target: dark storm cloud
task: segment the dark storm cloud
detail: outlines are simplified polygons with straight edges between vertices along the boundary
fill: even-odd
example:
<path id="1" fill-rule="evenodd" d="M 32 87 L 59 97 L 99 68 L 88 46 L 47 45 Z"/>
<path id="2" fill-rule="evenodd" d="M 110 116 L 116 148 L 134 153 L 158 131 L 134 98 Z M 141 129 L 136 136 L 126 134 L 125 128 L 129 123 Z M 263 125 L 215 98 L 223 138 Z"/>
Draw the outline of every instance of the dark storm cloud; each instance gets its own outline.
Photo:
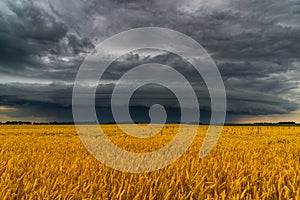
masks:
<path id="1" fill-rule="evenodd" d="M 39 102 L 44 103 L 42 102 L 56 104 L 62 106 L 70 106 L 70 99 L 72 90 L 72 86 L 68 85 L 60 84 L 56 83 L 48 84 L 29 84 L 13 83 L 8 84 L 0 84 L 0 88 L 1 90 L 0 94 L 0 98 L 1 103 L 9 106 L 18 105 L 18 104 L 23 105 L 26 101 Z"/>
<path id="2" fill-rule="evenodd" d="M 31 110 L 46 116 L 46 112 L 38 111 L 44 103 L 48 108 L 55 106 L 48 113 L 55 119 L 55 110 L 68 109 L 70 113 L 72 84 L 77 71 L 86 54 L 91 51 L 96 44 L 106 38 L 122 31 L 145 26 L 158 26 L 174 29 L 190 36 L 201 44 L 213 58 L 217 65 L 224 81 L 228 98 L 228 113 L 235 116 L 244 115 L 286 114 L 299 108 L 300 99 L 299 94 L 300 58 L 300 1 L 256 0 L 252 1 L 240 0 L 195 0 L 137 1 L 101 0 L 81 1 L 53 0 L 36 2 L 28 0 L 15 2 L 7 1 L 1 2 L 0 17 L 0 78 L 9 75 L 16 78 L 12 82 L 22 82 L 22 78 L 26 77 L 36 81 L 36 85 L 29 85 L 10 83 L 1 85 L 1 104 L 13 106 L 30 105 L 26 113 L 32 114 Z M 204 83 L 188 63 L 166 52 L 155 53 L 136 52 L 116 61 L 104 77 L 109 80 L 115 79 L 133 66 L 148 62 L 154 62 L 173 66 L 187 76 L 200 95 L 199 100 L 203 108 L 207 110 L 210 104 L 208 94 Z M 147 87 L 143 94 L 138 94 L 139 99 L 144 99 L 139 102 L 133 101 L 136 105 L 142 106 L 149 105 L 149 93 L 160 99 L 167 99 L 162 91 Z M 112 86 L 108 84 L 99 89 L 98 101 L 105 106 Z M 45 79 L 49 82 L 62 81 L 66 83 L 41 85 L 37 82 Z"/>
<path id="3" fill-rule="evenodd" d="M 227 93 L 229 101 L 228 106 L 228 113 L 234 114 L 257 115 L 280 114 L 286 114 L 298 108 L 298 105 L 295 103 L 279 97 L 272 94 L 265 93 L 253 91 L 245 91 L 237 89 L 236 90 L 232 89 Z"/>
<path id="4" fill-rule="evenodd" d="M 70 79 L 72 80 L 76 71 L 83 58 L 78 56 L 79 53 L 85 53 L 94 47 L 88 38 L 81 38 L 73 34 L 68 33 L 68 28 L 66 24 L 58 19 L 47 10 L 45 6 L 41 5 L 34 1 L 20 1 L 15 2 L 9 1 L 3 1 L 3 6 L 0 10 L 1 14 L 0 23 L 0 71 L 2 75 L 8 74 L 17 75 L 24 77 L 51 79 L 49 80 L 64 79 L 62 80 Z"/>
<path id="5" fill-rule="evenodd" d="M 51 84 L 47 85 L 43 84 L 29 84 L 12 83 L 8 84 L 0 84 L 0 104 L 8 107 L 15 108 L 11 112 L 1 113 L 11 118 L 24 119 L 30 118 L 37 119 L 42 118 L 53 121 L 57 120 L 68 121 L 72 119 L 72 115 L 70 102 L 72 87 L 67 85 L 61 84 Z"/>

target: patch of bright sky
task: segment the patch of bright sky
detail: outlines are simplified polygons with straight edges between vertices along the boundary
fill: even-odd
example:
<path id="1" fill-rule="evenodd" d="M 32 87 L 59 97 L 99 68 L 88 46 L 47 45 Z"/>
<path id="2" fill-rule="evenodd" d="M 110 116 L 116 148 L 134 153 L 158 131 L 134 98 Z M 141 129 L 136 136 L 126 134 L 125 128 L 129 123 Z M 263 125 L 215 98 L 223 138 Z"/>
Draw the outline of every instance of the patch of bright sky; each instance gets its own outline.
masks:
<path id="1" fill-rule="evenodd" d="M 23 77 L 17 76 L 15 76 L 0 74 L 0 84 L 5 84 L 16 83 L 33 84 L 51 84 L 53 81 L 41 79 L 35 79 Z"/>
<path id="2" fill-rule="evenodd" d="M 266 122 L 273 123 L 285 121 L 293 121 L 297 123 L 300 123 L 300 109 L 287 114 L 277 114 L 265 115 L 251 116 L 247 116 L 247 115 L 239 117 L 238 123 L 253 123 L 258 122 L 258 123 L 262 122 Z"/>
<path id="3" fill-rule="evenodd" d="M 1 106 L 0 104 L 0 112 L 3 111 L 9 111 L 16 110 L 16 108 L 5 106 Z"/>
<path id="4" fill-rule="evenodd" d="M 204 12 L 203 11 L 208 13 L 211 12 L 218 10 L 225 9 L 229 4 L 229 2 L 228 1 L 220 0 L 185 0 L 187 1 L 182 1 L 178 2 L 178 10 L 183 11 L 181 12 L 192 14 L 200 13 Z M 197 12 L 201 10 L 202 12 Z"/>
<path id="5" fill-rule="evenodd" d="M 8 115 L 4 115 L 0 113 L 0 122 L 13 121 L 24 121 L 39 122 L 46 122 L 51 121 L 51 120 L 45 117 L 38 117 L 30 116 L 26 116 L 26 118 L 22 117 L 12 117 Z"/>

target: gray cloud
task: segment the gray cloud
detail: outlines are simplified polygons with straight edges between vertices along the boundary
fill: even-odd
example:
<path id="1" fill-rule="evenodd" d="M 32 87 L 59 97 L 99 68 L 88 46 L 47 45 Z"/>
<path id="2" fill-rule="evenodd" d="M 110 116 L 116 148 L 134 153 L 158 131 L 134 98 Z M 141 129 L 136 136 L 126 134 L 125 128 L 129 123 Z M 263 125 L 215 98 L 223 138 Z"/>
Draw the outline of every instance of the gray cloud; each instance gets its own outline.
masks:
<path id="1" fill-rule="evenodd" d="M 156 0 L 146 1 L 91 0 L 86 2 L 81 1 L 51 0 L 38 2 L 28 1 L 2 1 L 0 12 L 0 79 L 0 83 L 10 82 L 1 86 L 1 105 L 20 106 L 19 102 L 27 102 L 31 109 L 26 111 L 30 114 L 32 109 L 44 116 L 48 115 L 40 110 L 42 104 L 52 105 L 59 109 L 70 109 L 71 89 L 77 71 L 86 54 L 90 52 L 97 43 L 112 35 L 132 28 L 148 26 L 157 26 L 169 28 L 185 33 L 195 39 L 205 48 L 215 61 L 223 77 L 228 97 L 228 113 L 236 118 L 240 115 L 252 115 L 285 114 L 298 109 L 300 101 L 299 93 L 300 55 L 300 1 L 256 0 L 252 1 L 228 0 L 214 0 L 160 1 Z M 208 110 L 210 104 L 208 94 L 203 80 L 198 78 L 190 65 L 176 56 L 163 52 L 146 52 L 139 51 L 117 60 L 104 77 L 108 80 L 118 79 L 122 73 L 136 65 L 148 62 L 155 62 L 173 66 L 187 76 L 199 94 L 199 98 L 204 109 Z M 162 91 L 148 87 L 143 94 L 138 94 L 139 99 L 149 99 L 146 91 L 156 94 L 156 98 L 167 99 Z M 105 96 L 108 100 L 112 85 L 107 85 L 98 91 Z M 140 100 L 140 102 L 132 101 L 139 106 L 149 105 L 150 101 Z M 31 79 L 36 85 L 21 84 L 24 78 Z M 41 85 L 42 80 L 56 83 L 52 84 Z M 14 80 L 6 81 L 11 76 Z M 11 82 L 21 82 L 19 85 Z"/>
<path id="2" fill-rule="evenodd" d="M 63 80 L 70 79 L 72 80 L 84 56 L 78 54 L 89 52 L 94 46 L 88 38 L 81 38 L 73 34 L 68 33 L 68 28 L 65 23 L 57 19 L 43 4 L 40 5 L 32 0 L 16 2 L 6 1 L 2 2 L 4 7 L 0 9 L 1 14 L 0 23 L 0 71 L 2 76 L 7 74 L 12 75 L 18 75 L 24 77 L 29 77 L 33 79 L 37 78 L 41 78 L 53 80 Z"/>
<path id="3" fill-rule="evenodd" d="M 47 121 L 49 120 L 56 121 L 54 120 L 68 121 L 72 120 L 72 115 L 70 102 L 72 87 L 67 85 L 61 84 L 52 84 L 48 85 L 44 84 L 31 84 L 11 83 L 9 84 L 0 84 L 0 105 L 7 106 L 10 108 L 14 108 L 14 110 L 5 112 L 0 112 L 0 116 L 4 115 L 11 118 L 22 119 L 42 119 Z"/>

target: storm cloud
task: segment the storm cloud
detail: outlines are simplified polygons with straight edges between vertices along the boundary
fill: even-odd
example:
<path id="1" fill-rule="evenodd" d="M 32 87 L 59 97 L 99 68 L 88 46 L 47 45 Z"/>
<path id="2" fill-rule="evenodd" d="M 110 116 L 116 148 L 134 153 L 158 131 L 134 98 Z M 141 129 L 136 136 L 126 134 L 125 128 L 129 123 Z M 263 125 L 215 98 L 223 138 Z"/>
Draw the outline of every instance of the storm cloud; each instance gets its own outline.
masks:
<path id="1" fill-rule="evenodd" d="M 8 119 L 57 120 L 72 121 L 72 89 L 76 74 L 85 57 L 91 52 L 98 43 L 113 35 L 133 28 L 153 26 L 169 28 L 183 33 L 193 38 L 203 46 L 215 62 L 222 76 L 226 89 L 228 104 L 227 121 L 239 121 L 240 116 L 267 116 L 277 114 L 288 114 L 299 110 L 300 102 L 299 78 L 300 74 L 300 1 L 256 0 L 252 1 L 240 0 L 215 0 L 135 1 L 103 0 L 79 1 L 57 0 L 39 1 L 27 0 L 11 1 L 5 0 L 0 3 L 0 107 L 0 121 Z M 127 70 L 135 66 L 147 63 L 159 63 L 174 67 L 188 78 L 198 95 L 201 110 L 208 115 L 210 111 L 210 100 L 208 91 L 204 82 L 189 63 L 175 55 L 170 53 L 156 50 L 146 51 L 141 50 L 125 55 L 114 62 L 103 78 L 107 81 L 100 84 L 97 91 L 96 100 L 97 108 L 107 110 L 110 104 L 110 96 L 114 86 L 114 82 Z M 173 115 L 178 106 L 171 93 L 166 92 L 163 88 L 149 86 L 140 89 L 131 103 L 137 109 L 146 107 L 157 101 L 168 107 Z"/>

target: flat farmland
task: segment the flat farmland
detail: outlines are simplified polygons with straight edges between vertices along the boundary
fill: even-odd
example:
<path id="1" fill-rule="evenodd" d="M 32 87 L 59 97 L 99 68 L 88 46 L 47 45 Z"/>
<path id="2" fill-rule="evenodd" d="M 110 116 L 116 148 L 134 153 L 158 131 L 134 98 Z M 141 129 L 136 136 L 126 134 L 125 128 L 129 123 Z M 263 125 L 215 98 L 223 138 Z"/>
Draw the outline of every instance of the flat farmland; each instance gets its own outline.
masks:
<path id="1" fill-rule="evenodd" d="M 300 199 L 300 126 L 224 126 L 220 137 L 216 145 L 210 153 L 204 158 L 199 158 L 199 150 L 206 133 L 208 126 L 198 126 L 198 132 L 188 151 L 172 164 L 162 169 L 147 173 L 137 174 L 122 172 L 107 167 L 91 155 L 82 143 L 73 125 L 0 125 L 0 199 Z M 170 142 L 176 133 L 179 125 L 165 125 L 160 132 L 149 138 L 135 138 L 124 133 L 115 125 L 102 125 L 103 130 L 112 142 L 121 148 L 135 152 L 149 152 L 161 148 Z M 187 125 L 186 130 L 193 127 L 197 125 Z"/>

